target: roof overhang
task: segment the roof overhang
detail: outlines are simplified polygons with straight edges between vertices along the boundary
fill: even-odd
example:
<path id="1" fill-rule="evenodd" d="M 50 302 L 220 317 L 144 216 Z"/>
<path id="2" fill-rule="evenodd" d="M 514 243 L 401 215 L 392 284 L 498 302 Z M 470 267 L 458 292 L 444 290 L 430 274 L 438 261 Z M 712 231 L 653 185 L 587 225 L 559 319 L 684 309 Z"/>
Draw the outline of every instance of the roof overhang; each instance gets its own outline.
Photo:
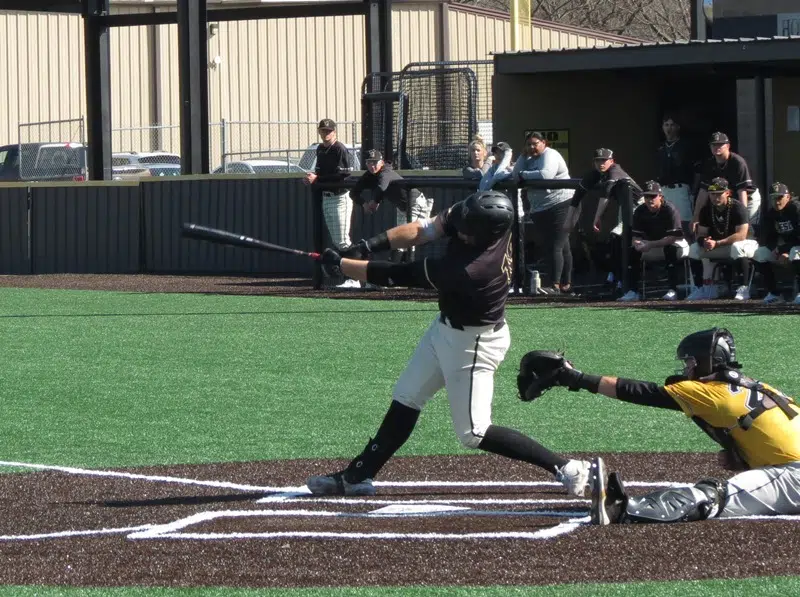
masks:
<path id="1" fill-rule="evenodd" d="M 705 69 L 712 68 L 717 72 L 729 72 L 739 77 L 789 75 L 800 75 L 800 37 L 783 37 L 779 38 L 765 38 L 679 42 L 664 44 L 644 44 L 518 53 L 495 54 L 495 73 L 502 74 L 568 73 L 595 71 L 616 71 L 654 69 Z"/>
<path id="2" fill-rule="evenodd" d="M 80 14 L 83 12 L 83 0 L 3 0 L 0 8 L 4 11 L 15 11 L 54 12 Z"/>

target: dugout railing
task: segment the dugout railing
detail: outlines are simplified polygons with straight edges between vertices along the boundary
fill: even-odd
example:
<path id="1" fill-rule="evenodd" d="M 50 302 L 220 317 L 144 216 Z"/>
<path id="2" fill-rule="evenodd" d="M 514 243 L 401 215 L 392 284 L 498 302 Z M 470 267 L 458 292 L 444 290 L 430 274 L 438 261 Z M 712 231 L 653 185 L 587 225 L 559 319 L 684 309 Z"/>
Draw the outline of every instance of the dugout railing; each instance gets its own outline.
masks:
<path id="1" fill-rule="evenodd" d="M 166 177 L 154 180 L 71 183 L 0 184 L 0 274 L 105 273 L 209 274 L 220 275 L 277 275 L 310 277 L 316 285 L 321 281 L 314 265 L 302 257 L 222 246 L 183 239 L 180 235 L 181 224 L 188 221 L 233 231 L 289 247 L 319 250 L 329 244 L 316 187 L 307 187 L 298 175 L 247 176 L 243 175 Z M 459 171 L 414 173 L 405 172 L 401 185 L 415 187 L 434 199 L 433 215 L 474 193 L 477 182 L 463 179 Z M 396 225 L 396 209 L 387 205 L 371 216 L 355 206 L 351 239 L 367 238 Z M 496 186 L 515 198 L 521 188 L 577 188 L 578 179 L 525 182 L 523 186 L 507 182 Z M 524 236 L 519 225 L 514 227 L 515 287 L 524 293 Z M 444 250 L 442 241 L 418 248 L 417 258 L 435 255 Z M 582 222 L 594 215 L 595 202 L 591 196 L 584 200 Z M 343 183 L 351 188 L 358 179 L 354 175 Z M 519 223 L 518 201 L 513 201 Z"/>

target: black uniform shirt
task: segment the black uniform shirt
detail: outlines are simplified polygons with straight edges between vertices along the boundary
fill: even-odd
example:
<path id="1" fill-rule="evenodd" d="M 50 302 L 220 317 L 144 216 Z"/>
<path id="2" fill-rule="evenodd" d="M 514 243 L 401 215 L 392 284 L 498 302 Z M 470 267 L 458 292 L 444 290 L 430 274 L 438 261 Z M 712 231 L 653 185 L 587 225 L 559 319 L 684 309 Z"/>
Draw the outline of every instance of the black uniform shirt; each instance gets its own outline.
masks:
<path id="1" fill-rule="evenodd" d="M 701 188 L 707 190 L 713 179 L 719 177 L 723 178 L 727 180 L 731 189 L 737 192 L 742 189 L 746 189 L 748 193 L 753 192 L 756 188 L 751 178 L 748 166 L 745 160 L 738 154 L 731 152 L 729 159 L 720 165 L 713 156 L 706 160 L 703 165 L 701 173 Z"/>
<path id="2" fill-rule="evenodd" d="M 708 228 L 710 237 L 714 240 L 718 240 L 726 238 L 734 233 L 737 227 L 749 223 L 749 218 L 746 209 L 742 203 L 730 197 L 728 202 L 728 206 L 724 209 L 720 210 L 713 206 L 712 202 L 709 200 L 700 211 L 698 222 L 700 226 Z"/>
<path id="3" fill-rule="evenodd" d="M 764 233 L 763 244 L 772 250 L 778 248 L 781 252 L 788 252 L 793 246 L 800 246 L 800 203 L 792 199 L 780 212 L 772 207 L 763 214 L 762 229 Z"/>
<path id="4" fill-rule="evenodd" d="M 645 203 L 637 207 L 633 213 L 632 234 L 635 237 L 653 241 L 669 236 L 683 237 L 679 211 L 670 201 L 662 200 L 662 205 L 657 212 L 652 212 Z"/>
<path id="5" fill-rule="evenodd" d="M 326 183 L 333 183 L 342 181 L 352 173 L 352 161 L 350 153 L 343 143 L 336 141 L 327 148 L 322 142 L 317 146 L 316 153 L 317 160 L 316 163 L 315 172 L 318 177 L 317 182 Z M 347 190 L 343 188 L 338 189 L 326 189 L 324 190 L 340 194 Z"/>
<path id="6" fill-rule="evenodd" d="M 638 199 L 641 195 L 641 189 L 633 179 L 615 162 L 607 171 L 602 173 L 594 169 L 583 177 L 571 201 L 572 207 L 577 207 L 582 199 L 592 189 L 600 189 L 602 197 L 610 198 L 614 197 L 614 189 L 616 184 L 622 180 L 629 181 L 634 192 L 634 198 Z"/>
<path id="7" fill-rule="evenodd" d="M 657 153 L 659 166 L 658 182 L 663 186 L 671 186 L 681 184 L 694 185 L 695 165 L 688 142 L 683 139 L 679 139 L 671 143 L 665 141 L 659 148 Z"/>
<path id="8" fill-rule="evenodd" d="M 409 196 L 414 202 L 421 193 L 416 188 L 408 189 L 392 183 L 394 181 L 402 180 L 401 176 L 387 164 L 376 174 L 366 171 L 359 179 L 350 193 L 354 200 L 360 203 L 360 195 L 365 190 L 372 190 L 372 198 L 379 204 L 385 197 L 399 209 L 406 212 Z"/>
<path id="9" fill-rule="evenodd" d="M 504 313 L 513 269 L 511 235 L 510 230 L 486 249 L 467 244 L 459 239 L 455 227 L 448 222 L 449 210 L 438 215 L 449 239 L 445 255 L 441 258 L 426 258 L 424 264 L 426 277 L 438 292 L 440 312 L 454 325 L 467 326 L 481 326 L 497 324 L 504 320 Z"/>

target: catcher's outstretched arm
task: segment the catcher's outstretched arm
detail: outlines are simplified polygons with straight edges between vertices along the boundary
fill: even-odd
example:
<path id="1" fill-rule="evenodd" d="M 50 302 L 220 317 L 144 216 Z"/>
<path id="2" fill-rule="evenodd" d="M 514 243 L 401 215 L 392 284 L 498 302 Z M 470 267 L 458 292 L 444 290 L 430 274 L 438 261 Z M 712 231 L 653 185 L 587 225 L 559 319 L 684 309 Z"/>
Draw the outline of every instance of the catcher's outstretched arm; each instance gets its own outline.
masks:
<path id="1" fill-rule="evenodd" d="M 647 406 L 676 410 L 680 410 L 680 406 L 665 390 L 661 385 L 651 382 L 606 376 L 601 376 L 598 385 L 594 385 L 594 380 L 584 380 L 592 377 L 571 368 L 574 373 L 564 372 L 567 377 L 574 378 L 571 383 L 566 383 L 572 389 L 584 389 L 626 402 Z"/>

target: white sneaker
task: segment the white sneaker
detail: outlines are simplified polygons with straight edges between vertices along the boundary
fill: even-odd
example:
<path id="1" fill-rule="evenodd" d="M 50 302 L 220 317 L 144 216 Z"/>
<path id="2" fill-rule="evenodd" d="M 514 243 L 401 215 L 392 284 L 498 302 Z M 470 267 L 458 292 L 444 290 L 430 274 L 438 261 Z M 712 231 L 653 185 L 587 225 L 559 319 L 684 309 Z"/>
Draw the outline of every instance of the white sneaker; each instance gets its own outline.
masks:
<path id="1" fill-rule="evenodd" d="M 588 461 L 571 460 L 556 472 L 556 480 L 563 484 L 569 495 L 582 497 L 589 480 L 590 469 L 591 465 Z"/>
<path id="2" fill-rule="evenodd" d="M 629 290 L 628 292 L 621 297 L 616 300 L 619 302 L 628 302 L 639 301 L 640 297 L 639 293 L 633 290 Z"/>
<path id="3" fill-rule="evenodd" d="M 793 302 L 793 304 L 798 305 L 800 305 L 800 293 L 798 293 Z"/>
<path id="4" fill-rule="evenodd" d="M 361 285 L 359 281 L 354 279 L 346 279 L 343 283 L 336 286 L 336 288 L 345 289 L 360 289 Z"/>
<path id="5" fill-rule="evenodd" d="M 734 299 L 739 301 L 750 300 L 750 289 L 746 286 L 743 285 L 738 287 L 735 294 Z"/>
<path id="6" fill-rule="evenodd" d="M 763 300 L 763 304 L 780 304 L 786 302 L 783 296 L 774 294 L 770 292 L 765 296 Z"/>
<path id="7" fill-rule="evenodd" d="M 671 289 L 661 298 L 664 300 L 669 301 L 673 301 L 677 300 L 678 296 L 676 290 L 672 289 Z"/>

